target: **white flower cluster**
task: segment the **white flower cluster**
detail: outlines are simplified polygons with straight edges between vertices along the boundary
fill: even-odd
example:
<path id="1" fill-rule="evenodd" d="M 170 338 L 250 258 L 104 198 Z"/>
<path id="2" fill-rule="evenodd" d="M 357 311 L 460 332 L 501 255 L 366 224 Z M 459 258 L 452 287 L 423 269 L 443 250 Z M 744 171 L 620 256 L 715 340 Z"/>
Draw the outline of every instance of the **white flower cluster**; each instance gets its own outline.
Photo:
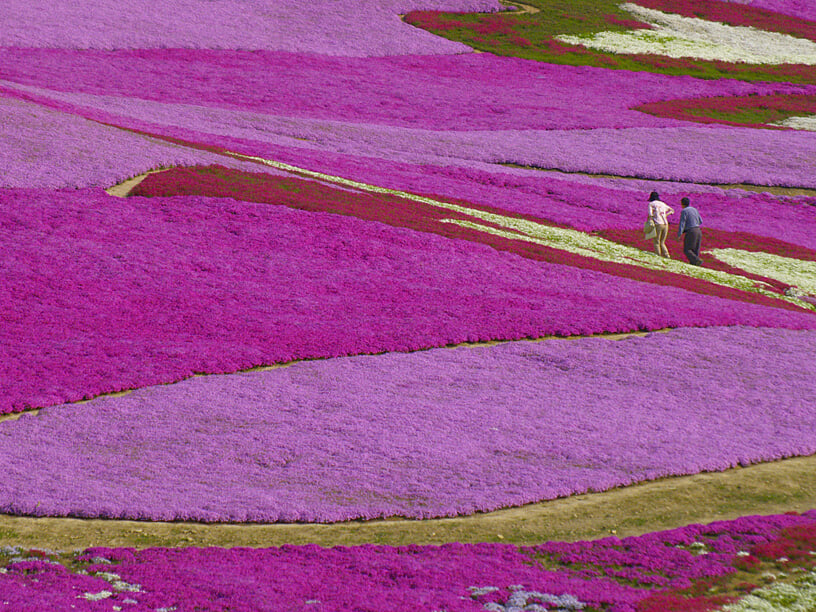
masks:
<path id="1" fill-rule="evenodd" d="M 812 570 L 793 583 L 780 583 L 754 590 L 749 594 L 735 603 L 726 605 L 722 608 L 723 612 L 776 612 L 783 610 L 790 612 L 811 612 L 816 609 L 816 570 Z"/>
<path id="2" fill-rule="evenodd" d="M 784 120 L 775 123 L 773 124 L 794 129 L 808 131 L 816 131 L 816 116 L 798 116 L 794 117 L 790 117 Z"/>
<path id="3" fill-rule="evenodd" d="M 509 587 L 511 593 L 506 603 L 489 602 L 484 604 L 484 609 L 490 612 L 574 612 L 585 609 L 585 604 L 570 594 L 556 595 L 534 591 L 526 591 L 522 585 L 513 585 Z M 471 597 L 475 598 L 499 590 L 497 587 L 469 587 Z"/>
<path id="4" fill-rule="evenodd" d="M 723 262 L 751 273 L 774 279 L 797 288 L 803 293 L 816 296 L 816 261 L 805 261 L 762 252 L 755 252 L 729 248 L 730 249 L 713 249 L 708 253 Z"/>
<path id="5" fill-rule="evenodd" d="M 608 31 L 586 36 L 558 36 L 557 39 L 568 44 L 578 45 L 606 52 L 625 54 L 651 54 L 671 57 L 758 64 L 797 64 L 816 65 L 816 42 L 774 32 L 770 32 L 751 27 L 731 26 L 696 18 L 690 18 L 646 8 L 630 3 L 624 3 L 621 7 L 652 28 L 620 32 Z"/>

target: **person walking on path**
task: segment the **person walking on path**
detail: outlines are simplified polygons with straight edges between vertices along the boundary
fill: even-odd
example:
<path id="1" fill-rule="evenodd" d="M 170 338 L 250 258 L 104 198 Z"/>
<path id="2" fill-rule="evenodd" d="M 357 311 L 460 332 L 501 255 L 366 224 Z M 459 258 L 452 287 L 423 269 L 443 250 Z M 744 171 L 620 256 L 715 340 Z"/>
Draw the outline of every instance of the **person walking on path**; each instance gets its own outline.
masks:
<path id="1" fill-rule="evenodd" d="M 655 252 L 662 257 L 671 258 L 670 254 L 665 244 L 668 233 L 668 225 L 667 214 L 674 214 L 674 210 L 659 199 L 659 195 L 656 191 L 652 191 L 649 197 L 649 203 L 647 219 L 651 221 L 655 229 L 655 235 L 653 239 Z"/>
<path id="2" fill-rule="evenodd" d="M 693 265 L 699 266 L 703 263 L 699 256 L 701 243 L 701 238 L 702 234 L 701 229 L 702 223 L 700 215 L 696 208 L 690 205 L 690 201 L 688 197 L 682 197 L 681 202 L 682 210 L 679 223 L 677 239 L 684 235 L 684 240 L 683 249 L 687 259 Z"/>

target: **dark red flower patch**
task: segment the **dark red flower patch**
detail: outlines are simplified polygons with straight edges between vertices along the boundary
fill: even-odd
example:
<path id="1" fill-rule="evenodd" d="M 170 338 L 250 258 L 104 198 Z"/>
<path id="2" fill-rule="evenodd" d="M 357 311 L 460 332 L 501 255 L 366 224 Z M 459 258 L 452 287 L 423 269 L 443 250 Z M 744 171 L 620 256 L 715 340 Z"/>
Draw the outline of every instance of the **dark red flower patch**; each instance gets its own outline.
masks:
<path id="1" fill-rule="evenodd" d="M 642 600 L 637 606 L 638 612 L 707 612 L 720 609 L 724 605 L 736 601 L 736 598 L 726 597 L 722 596 L 716 597 L 694 597 L 688 598 L 681 595 L 670 593 L 659 593 Z"/>
<path id="2" fill-rule="evenodd" d="M 680 99 L 644 104 L 634 109 L 660 117 L 707 123 L 716 123 L 739 126 L 768 127 L 768 123 L 782 120 L 792 116 L 816 114 L 816 95 L 798 94 L 779 94 L 764 96 L 753 95 L 743 96 L 725 96 L 691 99 Z"/>
<path id="3" fill-rule="evenodd" d="M 812 554 L 816 551 L 816 524 L 807 524 L 783 529 L 775 540 L 757 545 L 751 551 L 753 555 L 771 561 L 775 561 L 781 558 L 785 558 L 795 563 L 807 562 L 812 565 L 816 565 L 816 555 Z"/>
<path id="4" fill-rule="evenodd" d="M 816 22 L 809 21 L 740 3 L 723 2 L 718 0 L 638 0 L 637 4 L 644 7 L 693 18 L 699 18 L 723 23 L 734 26 L 747 26 L 770 31 L 778 32 L 816 41 Z"/>

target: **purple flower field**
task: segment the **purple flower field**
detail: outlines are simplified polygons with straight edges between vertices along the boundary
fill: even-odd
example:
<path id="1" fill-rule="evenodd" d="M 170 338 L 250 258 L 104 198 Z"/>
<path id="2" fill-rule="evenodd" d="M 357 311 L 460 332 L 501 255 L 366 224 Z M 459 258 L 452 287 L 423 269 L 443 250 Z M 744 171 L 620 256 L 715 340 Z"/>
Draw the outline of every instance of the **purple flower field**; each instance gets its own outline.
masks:
<path id="1" fill-rule="evenodd" d="M 75 48 L 83 49 L 166 48 L 267 49 L 336 55 L 359 56 L 446 53 L 463 53 L 471 50 L 464 45 L 450 42 L 399 22 L 398 14 L 418 9 L 465 11 L 494 11 L 502 8 L 495 0 L 314 0 L 306 4 L 297 0 L 276 0 L 272 3 L 261 0 L 133 0 L 124 11 L 120 2 L 113 0 L 88 0 L 81 4 L 40 0 L 4 0 L 2 18 L 4 27 L 0 31 L 0 47 Z"/>
<path id="2" fill-rule="evenodd" d="M 288 546 L 266 549 L 166 549 L 93 548 L 71 554 L 6 547 L 0 550 L 0 600 L 15 610 L 72 609 L 83 610 L 205 610 L 243 612 L 291 610 L 394 612 L 409 610 L 446 610 L 450 612 L 580 610 L 664 612 L 688 605 L 687 609 L 709 610 L 732 599 L 711 593 L 736 582 L 737 569 L 746 571 L 744 558 L 756 563 L 755 577 L 766 568 L 805 572 L 814 564 L 806 549 L 816 543 L 816 513 L 802 515 L 755 516 L 703 525 L 697 525 L 636 537 L 569 544 L 554 542 L 531 548 L 497 544 L 389 547 L 371 545 L 325 549 L 315 546 Z M 793 558 L 776 563 L 775 551 L 783 551 Z M 631 569 L 625 577 L 619 568 L 622 563 Z M 695 590 L 705 595 L 691 598 Z"/>
<path id="3" fill-rule="evenodd" d="M 812 3 L 808 0 L 720 0 L 737 4 L 746 4 L 758 8 L 760 8 L 813 21 L 816 17 Z"/>
<path id="4" fill-rule="evenodd" d="M 670 99 L 781 93 L 813 93 L 816 87 L 773 83 L 747 83 L 733 80 L 709 81 L 687 77 L 616 71 L 577 66 L 551 65 L 483 54 L 360 58 L 288 53 L 170 49 L 130 51 L 88 51 L 10 48 L 1 50 L 3 81 L 76 95 L 65 99 L 92 107 L 106 103 L 117 104 L 127 114 L 138 115 L 143 100 L 306 119 L 318 119 L 422 129 L 474 131 L 580 129 L 684 126 L 686 122 L 662 118 L 633 110 L 642 104 Z M 89 99 L 78 94 L 118 97 L 110 101 Z M 582 104 L 575 104 L 575 89 L 582 90 Z M 182 119 L 172 114 L 157 119 L 172 122 Z"/>
<path id="5" fill-rule="evenodd" d="M 76 188 L 94 185 L 107 187 L 146 171 L 162 167 L 183 166 L 206 162 L 232 165 L 236 163 L 228 158 L 146 137 L 94 122 L 69 114 L 53 110 L 20 99 L 0 96 L 0 112 L 4 118 L 0 125 L 0 186 L 7 188 Z"/>
<path id="6" fill-rule="evenodd" d="M 745 183 L 816 188 L 810 161 L 816 153 L 816 145 L 810 134 L 791 130 L 763 130 L 718 126 L 650 127 L 639 125 L 648 115 L 637 117 L 634 126 L 552 129 L 530 129 L 524 124 L 489 130 L 439 130 L 309 118 L 297 119 L 284 115 L 176 103 L 172 104 L 119 97 L 62 93 L 25 87 L 21 90 L 81 109 L 89 117 L 104 117 L 119 125 L 138 127 L 154 125 L 152 130 L 162 134 L 176 134 L 178 130 L 192 130 L 208 144 L 225 146 L 224 138 L 240 139 L 267 148 L 298 145 L 314 151 L 341 151 L 350 155 L 419 165 L 481 167 L 498 164 L 514 164 L 573 172 L 606 173 L 663 180 L 708 183 Z M 380 96 L 368 104 L 379 109 L 384 101 Z M 621 111 L 608 114 L 617 123 Z M 452 108 L 458 107 L 458 100 L 449 100 Z M 597 109 L 589 109 L 598 118 Z"/>
<path id="7" fill-rule="evenodd" d="M 50 407 L 37 415 L 0 423 L 0 507 L 5 513 L 165 520 L 322 522 L 396 515 L 418 518 L 464 514 L 625 485 L 660 477 L 709 471 L 816 452 L 812 399 L 816 394 L 816 366 L 811 358 L 815 332 L 736 327 L 678 330 L 615 342 L 603 339 L 556 340 L 306 362 L 264 372 L 198 378 L 79 405 Z"/>

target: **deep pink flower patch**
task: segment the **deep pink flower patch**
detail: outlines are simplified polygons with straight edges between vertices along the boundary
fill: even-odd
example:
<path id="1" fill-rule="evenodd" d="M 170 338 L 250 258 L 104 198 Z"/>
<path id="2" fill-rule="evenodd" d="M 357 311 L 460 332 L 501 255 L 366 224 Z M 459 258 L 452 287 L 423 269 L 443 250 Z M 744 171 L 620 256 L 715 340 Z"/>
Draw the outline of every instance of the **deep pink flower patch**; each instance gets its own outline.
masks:
<path id="1" fill-rule="evenodd" d="M 351 354 L 412 350 L 468 341 L 656 329 L 665 327 L 745 324 L 808 329 L 816 327 L 814 315 L 736 302 L 550 263 L 534 261 L 481 245 L 337 215 L 299 211 L 285 207 L 203 198 L 114 198 L 95 190 L 64 191 L 0 190 L 3 220 L 0 236 L 0 303 L 4 312 L 0 366 L 1 412 L 73 401 L 101 393 L 182 379 L 196 372 L 232 372 L 258 365 Z"/>
<path id="2" fill-rule="evenodd" d="M 487 610 L 537 610 L 632 612 L 699 612 L 717 609 L 732 598 L 713 595 L 707 589 L 752 591 L 756 585 L 736 582 L 734 561 L 736 553 L 783 539 L 785 531 L 812 528 L 816 517 L 812 511 L 801 516 L 748 517 L 704 526 L 697 525 L 620 540 L 615 538 L 576 544 L 550 543 L 534 548 L 519 548 L 505 544 L 458 544 L 394 547 L 369 545 L 326 549 L 315 546 L 286 546 L 272 549 L 160 548 L 141 550 L 118 548 L 93 548 L 74 554 L 48 554 L 54 561 L 37 567 L 27 574 L 16 569 L 27 562 L 31 552 L 11 547 L 1 553 L 14 556 L 5 573 L 0 573 L 0 597 L 22 610 L 66 609 L 110 611 L 113 606 L 136 611 L 207 609 L 213 611 L 250 612 L 294 610 L 389 612 L 445 610 L 452 612 L 483 612 Z M 663 577 L 663 583 L 627 581 L 618 575 L 616 564 L 623 561 L 648 572 L 642 576 Z M 559 561 L 571 549 L 594 573 L 575 569 L 576 560 Z M 94 602 L 87 597 L 107 589 L 107 596 Z M 700 555 L 694 545 L 708 549 L 708 554 Z M 536 562 L 543 556 L 549 570 Z M 56 562 L 72 566 L 70 572 Z M 8 563 L 0 556 L 0 567 Z"/>
<path id="3" fill-rule="evenodd" d="M 450 219 L 472 221 L 474 217 L 393 196 L 364 194 L 351 191 L 340 191 L 316 182 L 257 173 L 249 173 L 217 166 L 200 168 L 177 168 L 149 176 L 131 192 L 134 196 L 169 197 L 180 195 L 195 195 L 283 205 L 305 210 L 337 213 L 388 224 L 486 244 L 499 250 L 509 251 L 535 260 L 564 264 L 657 284 L 674 286 L 699 293 L 771 306 L 798 309 L 794 305 L 771 298 L 741 291 L 672 273 L 645 269 L 638 266 L 605 262 L 558 249 L 502 237 L 445 222 Z M 651 251 L 650 243 L 642 241 L 642 231 L 610 231 L 604 233 L 615 241 Z M 807 259 L 816 259 L 816 253 L 803 248 L 789 250 L 784 242 L 767 240 L 771 246 L 787 256 L 793 256 L 795 252 L 805 253 Z M 720 231 L 725 238 L 716 241 L 718 248 L 725 242 L 730 246 L 746 242 Z M 780 294 L 788 285 L 754 275 L 749 276 L 777 288 Z M 764 250 L 764 240 L 753 236 L 753 250 Z M 738 274 L 743 272 L 724 264 L 715 264 L 719 269 Z M 506 211 L 481 206 L 478 210 L 507 215 Z M 530 216 L 512 215 L 538 222 L 542 221 Z M 468 208 L 473 206 L 467 202 L 454 202 Z"/>

